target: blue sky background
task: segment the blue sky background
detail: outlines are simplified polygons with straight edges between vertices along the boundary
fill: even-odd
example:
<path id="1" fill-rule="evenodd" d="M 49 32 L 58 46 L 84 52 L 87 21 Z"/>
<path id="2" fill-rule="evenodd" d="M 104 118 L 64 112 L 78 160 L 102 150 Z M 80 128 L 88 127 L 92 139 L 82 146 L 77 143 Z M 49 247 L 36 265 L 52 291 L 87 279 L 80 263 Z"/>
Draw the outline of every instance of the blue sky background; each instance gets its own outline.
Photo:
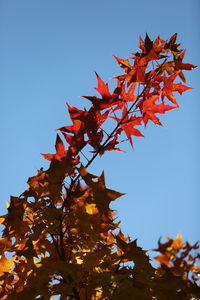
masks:
<path id="1" fill-rule="evenodd" d="M 55 129 L 70 124 L 65 103 L 82 108 L 88 102 L 79 96 L 97 94 L 92 87 L 96 87 L 95 71 L 112 86 L 112 77 L 120 74 L 121 70 L 113 59 L 112 54 L 126 58 L 130 52 L 137 51 L 139 35 L 145 36 L 146 31 L 153 40 L 159 33 L 165 40 L 178 31 L 178 39 L 187 50 L 185 61 L 199 66 L 200 26 L 198 19 L 200 8 L 199 0 L 182 1 L 178 0 L 158 1 L 102 0 L 68 1 L 36 0 L 32 1 L 22 0 L 15 1 L 1 0 L 0 5 L 0 115 L 1 144 L 0 153 L 0 180 L 1 184 L 0 195 L 0 213 L 4 214 L 6 210 L 5 201 L 9 200 L 10 195 L 17 196 L 27 188 L 26 180 L 35 174 L 40 167 L 48 168 L 48 163 L 38 153 L 54 153 L 54 147 L 56 134 Z M 177 98 L 180 104 L 180 109 L 171 111 L 160 117 L 164 127 L 150 125 L 143 132 L 146 138 L 135 138 L 133 151 L 129 145 L 123 147 L 129 153 L 110 152 L 95 161 L 88 171 L 98 175 L 104 170 L 108 187 L 127 193 L 111 206 L 118 211 L 124 233 L 138 239 L 140 245 L 147 249 L 156 248 L 158 237 L 168 235 L 174 238 L 178 232 L 182 233 L 184 239 L 193 242 L 199 239 L 199 188 L 198 184 L 199 166 L 199 80 L 200 76 L 199 68 L 186 73 L 188 85 L 194 88 Z"/>

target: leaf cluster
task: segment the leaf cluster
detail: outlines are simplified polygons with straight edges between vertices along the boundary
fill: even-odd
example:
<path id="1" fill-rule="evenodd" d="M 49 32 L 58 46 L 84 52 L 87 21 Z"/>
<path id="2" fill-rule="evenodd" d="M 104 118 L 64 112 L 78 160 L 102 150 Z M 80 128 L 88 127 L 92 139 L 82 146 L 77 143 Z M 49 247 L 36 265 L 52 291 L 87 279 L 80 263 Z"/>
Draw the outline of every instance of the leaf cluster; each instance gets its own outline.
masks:
<path id="1" fill-rule="evenodd" d="M 18 197 L 11 197 L 7 214 L 1 217 L 0 221 L 4 228 L 0 242 L 0 300 L 31 299 L 51 299 L 57 295 L 61 299 L 93 300 L 98 299 L 108 299 L 166 300 L 170 299 L 183 300 L 199 299 L 200 293 L 197 283 L 199 272 L 197 265 L 198 253 L 197 255 L 198 244 L 191 245 L 183 242 L 180 234 L 174 240 L 168 237 L 165 243 L 158 242 L 157 254 L 155 258 L 158 263 L 158 268 L 153 267 L 147 252 L 137 245 L 137 240 L 132 240 L 122 233 L 114 211 L 110 207 L 110 203 L 124 194 L 110 189 L 106 186 L 104 173 L 98 176 L 89 173 L 87 169 L 97 156 L 113 150 L 122 151 L 119 145 L 126 140 L 133 146 L 132 136 L 142 137 L 143 135 L 137 127 L 146 126 L 150 121 L 158 125 L 162 125 L 157 115 L 178 107 L 174 92 L 180 94 L 191 88 L 183 84 L 186 80 L 183 71 L 194 69 L 194 65 L 183 62 L 185 52 L 176 41 L 176 33 L 167 42 L 158 36 L 154 42 L 146 35 L 145 39 L 140 38 L 139 51 L 131 54 L 130 59 L 115 58 L 124 72 L 116 77 L 116 86 L 111 93 L 108 86 L 97 74 L 97 91 L 100 96 L 83 96 L 91 102 L 91 108 L 82 110 L 67 104 L 72 125 L 59 128 L 64 140 L 58 134 L 56 140 L 56 154 L 42 154 L 50 163 L 48 170 L 39 169 L 37 174 L 28 179 L 28 188 Z M 92 155 L 84 166 L 81 162 L 86 155 L 82 151 L 91 147 Z M 113 130 L 108 134 L 104 128 L 105 121 L 115 122 Z M 182 81 L 176 83 L 177 78 Z"/>

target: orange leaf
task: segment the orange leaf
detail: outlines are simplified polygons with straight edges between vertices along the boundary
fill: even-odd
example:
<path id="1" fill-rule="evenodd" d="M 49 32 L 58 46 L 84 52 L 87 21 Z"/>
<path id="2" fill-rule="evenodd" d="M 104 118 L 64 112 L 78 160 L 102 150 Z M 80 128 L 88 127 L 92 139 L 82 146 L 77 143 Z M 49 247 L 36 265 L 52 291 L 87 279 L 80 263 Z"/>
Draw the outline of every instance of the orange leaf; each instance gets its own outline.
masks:
<path id="1" fill-rule="evenodd" d="M 10 271 L 14 264 L 15 257 L 14 255 L 11 259 L 7 259 L 4 254 L 2 254 L 0 260 L 0 273 L 9 272 L 10 272 Z"/>

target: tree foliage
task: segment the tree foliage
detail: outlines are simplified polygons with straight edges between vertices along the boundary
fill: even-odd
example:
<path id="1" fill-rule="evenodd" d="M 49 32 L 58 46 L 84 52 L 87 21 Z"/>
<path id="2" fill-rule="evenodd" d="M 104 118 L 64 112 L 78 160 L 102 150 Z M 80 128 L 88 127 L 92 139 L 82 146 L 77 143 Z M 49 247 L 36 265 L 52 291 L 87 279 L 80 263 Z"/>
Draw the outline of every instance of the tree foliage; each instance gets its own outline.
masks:
<path id="1" fill-rule="evenodd" d="M 162 125 L 158 115 L 179 107 L 175 95 L 180 94 L 190 89 L 185 83 L 184 71 L 194 69 L 194 65 L 183 62 L 185 52 L 176 41 L 177 33 L 168 40 L 162 40 L 159 35 L 153 42 L 146 34 L 145 39 L 140 38 L 139 51 L 131 54 L 130 59 L 124 59 L 114 56 L 123 73 L 115 77 L 117 86 L 111 92 L 107 84 L 96 73 L 98 96 L 82 96 L 92 103 L 89 109 L 81 109 L 67 105 L 72 124 L 59 128 L 55 146 L 56 154 L 42 154 L 50 163 L 48 170 L 39 169 L 37 174 L 28 179 L 28 188 L 18 197 L 11 197 L 7 213 L 0 220 L 4 227 L 0 244 L 0 300 L 29 299 L 51 299 L 56 295 L 61 299 L 71 299 L 92 300 L 99 299 L 176 300 L 199 299 L 200 293 L 197 283 L 199 269 L 197 265 L 198 253 L 198 244 L 191 245 L 187 242 L 183 242 L 180 233 L 175 239 L 169 238 L 163 243 L 159 240 L 155 259 L 158 264 L 157 269 L 153 266 L 146 251 L 137 245 L 137 240 L 132 240 L 122 233 L 114 211 L 110 207 L 110 203 L 124 194 L 110 189 L 106 186 L 104 173 L 98 176 L 89 173 L 87 169 L 98 155 L 102 155 L 107 151 L 123 151 L 120 146 L 127 140 L 133 148 L 133 137 L 144 137 L 140 130 L 150 122 L 158 125 Z M 92 153 L 86 164 L 83 163 L 86 151 Z M 106 123 L 114 127 L 108 134 Z"/>

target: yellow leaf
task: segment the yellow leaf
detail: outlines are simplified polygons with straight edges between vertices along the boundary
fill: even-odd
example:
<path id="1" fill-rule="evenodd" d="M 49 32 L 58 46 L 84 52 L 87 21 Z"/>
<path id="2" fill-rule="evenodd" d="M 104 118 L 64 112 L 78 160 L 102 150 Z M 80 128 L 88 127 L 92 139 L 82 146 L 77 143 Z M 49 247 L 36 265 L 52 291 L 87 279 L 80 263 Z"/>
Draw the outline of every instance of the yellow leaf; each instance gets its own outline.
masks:
<path id="1" fill-rule="evenodd" d="M 10 272 L 11 269 L 14 263 L 15 257 L 14 255 L 11 259 L 7 259 L 4 254 L 2 254 L 0 260 L 0 273 L 9 272 Z"/>
<path id="2" fill-rule="evenodd" d="M 87 253 L 92 251 L 89 249 L 84 249 L 83 248 L 82 253 Z"/>
<path id="3" fill-rule="evenodd" d="M 71 233 L 75 234 L 79 233 L 78 232 L 77 228 L 71 228 L 70 232 L 71 230 Z"/>
<path id="4" fill-rule="evenodd" d="M 109 234 L 106 238 L 106 243 L 107 245 L 111 245 L 115 243 L 115 237 L 114 236 L 110 234 L 110 236 Z"/>
<path id="5" fill-rule="evenodd" d="M 91 215 L 98 214 L 98 210 L 95 203 L 91 203 L 93 204 L 88 204 L 85 206 L 86 210 L 87 213 Z"/>
<path id="6" fill-rule="evenodd" d="M 77 264 L 82 264 L 83 262 L 83 260 L 79 257 L 74 258 L 76 259 Z"/>
<path id="7" fill-rule="evenodd" d="M 0 217 L 0 224 L 2 224 L 4 222 L 5 218 L 4 217 Z"/>

